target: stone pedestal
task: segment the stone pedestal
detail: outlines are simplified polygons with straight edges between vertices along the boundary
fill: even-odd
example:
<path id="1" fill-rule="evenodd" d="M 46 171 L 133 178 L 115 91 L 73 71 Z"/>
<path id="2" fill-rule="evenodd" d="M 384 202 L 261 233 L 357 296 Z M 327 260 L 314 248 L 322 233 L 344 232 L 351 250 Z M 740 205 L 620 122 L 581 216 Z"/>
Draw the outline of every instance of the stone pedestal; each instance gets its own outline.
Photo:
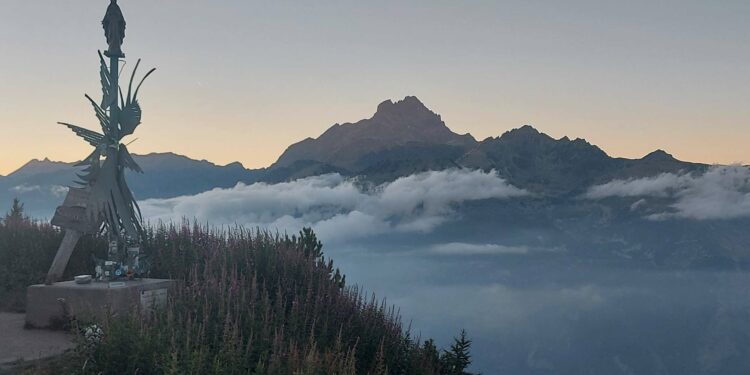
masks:
<path id="1" fill-rule="evenodd" d="M 117 314 L 124 314 L 139 309 L 152 309 L 164 305 L 169 291 L 174 288 L 174 280 L 160 279 L 140 279 L 140 280 L 109 282 L 99 282 L 95 281 L 88 284 L 77 284 L 73 281 L 59 282 L 48 285 L 33 285 L 27 288 L 26 322 L 27 326 L 38 328 L 54 328 L 66 323 L 69 319 L 74 317 L 79 320 L 84 320 L 102 318 L 110 313 Z"/>

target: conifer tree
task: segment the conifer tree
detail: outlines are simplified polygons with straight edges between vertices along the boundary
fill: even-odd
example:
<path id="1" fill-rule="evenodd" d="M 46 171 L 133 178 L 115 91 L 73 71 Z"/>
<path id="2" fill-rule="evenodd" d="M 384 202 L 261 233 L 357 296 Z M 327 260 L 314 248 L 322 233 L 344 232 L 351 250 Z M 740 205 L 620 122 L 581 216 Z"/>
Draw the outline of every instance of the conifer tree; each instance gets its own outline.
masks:
<path id="1" fill-rule="evenodd" d="M 341 288 L 343 289 L 345 285 L 345 280 L 344 282 L 343 277 L 339 269 L 337 268 L 336 267 L 335 273 L 333 277 L 333 281 Z"/>
<path id="2" fill-rule="evenodd" d="M 454 343 L 449 350 L 445 351 L 441 359 L 443 363 L 443 369 L 447 375 L 469 375 L 470 373 L 465 371 L 471 363 L 470 347 L 472 342 L 468 338 L 465 330 L 463 328 L 461 331 L 460 337 L 454 339 Z"/>
<path id="3" fill-rule="evenodd" d="M 5 226 L 11 226 L 19 224 L 25 220 L 24 211 L 24 204 L 20 202 L 18 198 L 14 198 L 12 206 L 10 211 L 6 215 L 4 221 Z"/>
<path id="4" fill-rule="evenodd" d="M 300 233 L 300 241 L 304 250 L 306 256 L 311 254 L 315 258 L 322 256 L 322 242 L 317 239 L 317 237 L 311 228 L 305 226 Z"/>
<path id="5" fill-rule="evenodd" d="M 423 361 L 424 361 L 421 365 L 421 367 L 436 374 L 441 373 L 441 363 L 440 354 L 438 349 L 433 339 L 429 339 L 424 341 L 424 345 L 422 350 L 423 354 Z"/>

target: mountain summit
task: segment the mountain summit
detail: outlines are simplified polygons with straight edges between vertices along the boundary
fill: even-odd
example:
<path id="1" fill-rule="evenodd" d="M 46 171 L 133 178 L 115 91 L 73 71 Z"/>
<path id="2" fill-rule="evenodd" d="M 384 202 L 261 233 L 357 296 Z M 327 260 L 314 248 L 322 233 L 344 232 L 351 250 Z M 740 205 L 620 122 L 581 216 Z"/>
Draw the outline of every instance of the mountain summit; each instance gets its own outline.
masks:
<path id="1" fill-rule="evenodd" d="M 307 162 L 322 163 L 350 171 L 356 171 L 369 166 L 370 155 L 382 153 L 387 150 L 395 151 L 399 148 L 408 145 L 414 149 L 437 145 L 457 147 L 462 149 L 474 146 L 477 142 L 470 134 L 460 135 L 451 131 L 437 114 L 428 109 L 420 100 L 413 96 L 407 96 L 402 100 L 394 102 L 387 100 L 379 104 L 375 113 L 371 118 L 362 120 L 355 123 L 335 124 L 316 139 L 308 138 L 289 147 L 271 168 L 279 168 L 290 167 L 296 163 Z"/>

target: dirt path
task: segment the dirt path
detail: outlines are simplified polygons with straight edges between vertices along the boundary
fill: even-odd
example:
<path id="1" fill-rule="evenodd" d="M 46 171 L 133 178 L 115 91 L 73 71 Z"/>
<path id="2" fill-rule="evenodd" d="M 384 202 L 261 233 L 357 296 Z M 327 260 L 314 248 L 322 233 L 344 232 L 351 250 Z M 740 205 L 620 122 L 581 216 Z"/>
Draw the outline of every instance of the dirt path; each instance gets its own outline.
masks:
<path id="1" fill-rule="evenodd" d="M 21 360 L 30 361 L 46 358 L 58 355 L 69 349 L 73 348 L 72 336 L 67 333 L 44 330 L 30 330 L 24 329 L 25 318 L 24 314 L 4 313 L 0 313 L 0 370 L 7 365 Z"/>

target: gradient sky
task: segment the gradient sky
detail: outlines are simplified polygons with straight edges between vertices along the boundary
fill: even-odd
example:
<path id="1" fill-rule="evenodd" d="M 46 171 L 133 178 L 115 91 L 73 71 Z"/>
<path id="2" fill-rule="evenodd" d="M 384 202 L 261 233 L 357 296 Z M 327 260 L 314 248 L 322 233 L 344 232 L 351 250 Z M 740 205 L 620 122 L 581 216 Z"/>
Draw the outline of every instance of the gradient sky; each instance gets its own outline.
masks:
<path id="1" fill-rule="evenodd" d="M 131 152 L 171 151 L 223 164 L 238 160 L 248 167 L 269 166 L 290 143 L 318 135 L 333 124 L 354 121 L 371 116 L 379 102 L 415 94 L 457 133 L 470 132 L 479 140 L 528 123 L 553 136 L 583 137 L 614 156 L 639 157 L 660 147 L 681 159 L 712 163 L 750 162 L 750 5 L 749 1 L 532 1 L 321 1 L 307 2 L 227 0 L 119 0 L 128 24 L 123 50 L 128 57 L 127 72 L 141 56 L 143 68 L 158 67 L 140 93 L 144 116 Z M 90 147 L 55 121 L 67 121 L 97 130 L 98 124 L 82 94 L 99 97 L 97 49 L 107 49 L 100 23 L 108 0 L 0 0 L 0 174 L 7 174 L 32 158 L 74 161 L 87 155 Z"/>

